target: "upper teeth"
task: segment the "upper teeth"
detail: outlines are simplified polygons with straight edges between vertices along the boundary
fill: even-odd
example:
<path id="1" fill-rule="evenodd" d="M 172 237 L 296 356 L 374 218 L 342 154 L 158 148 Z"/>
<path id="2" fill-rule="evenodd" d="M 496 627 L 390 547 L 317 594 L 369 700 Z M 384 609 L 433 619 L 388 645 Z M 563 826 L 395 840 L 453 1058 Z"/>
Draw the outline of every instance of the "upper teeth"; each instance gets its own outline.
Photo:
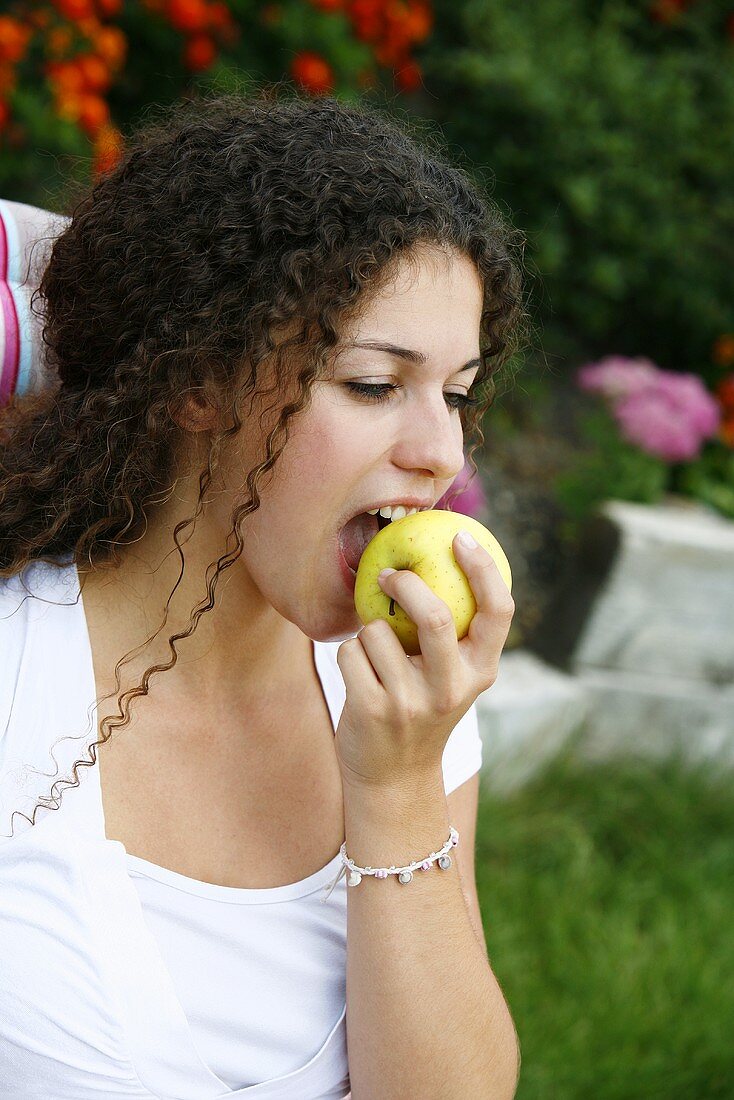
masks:
<path id="1" fill-rule="evenodd" d="M 392 520 L 398 520 L 422 510 L 416 506 L 409 509 L 402 505 L 392 506 L 388 505 L 377 509 L 368 510 L 368 514 L 376 515 L 379 511 L 380 516 Z"/>

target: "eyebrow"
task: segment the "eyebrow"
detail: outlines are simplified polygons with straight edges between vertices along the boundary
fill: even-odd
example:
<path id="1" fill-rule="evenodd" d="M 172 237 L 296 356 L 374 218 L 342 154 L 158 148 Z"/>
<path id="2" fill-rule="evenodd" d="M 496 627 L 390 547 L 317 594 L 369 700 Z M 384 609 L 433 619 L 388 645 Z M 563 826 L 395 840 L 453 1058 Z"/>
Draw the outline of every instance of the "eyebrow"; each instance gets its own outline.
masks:
<path id="1" fill-rule="evenodd" d="M 354 342 L 348 346 L 384 352 L 392 356 L 415 364 L 422 365 L 428 362 L 428 358 L 424 353 L 394 345 L 390 343 L 374 341 L 367 341 L 363 342 Z M 481 365 L 483 361 L 479 358 L 474 358 L 463 365 L 458 371 L 465 371 Z"/>

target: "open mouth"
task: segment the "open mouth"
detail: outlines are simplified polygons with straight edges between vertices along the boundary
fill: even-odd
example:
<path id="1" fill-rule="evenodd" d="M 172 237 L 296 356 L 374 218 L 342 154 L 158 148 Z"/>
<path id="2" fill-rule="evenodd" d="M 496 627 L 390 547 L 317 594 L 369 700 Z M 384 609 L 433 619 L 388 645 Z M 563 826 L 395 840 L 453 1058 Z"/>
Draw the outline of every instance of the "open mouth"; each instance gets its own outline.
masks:
<path id="1" fill-rule="evenodd" d="M 377 533 L 391 522 L 378 514 L 374 515 L 364 512 L 352 518 L 341 528 L 338 538 L 340 548 L 349 568 L 356 573 L 362 555 L 367 545 Z"/>

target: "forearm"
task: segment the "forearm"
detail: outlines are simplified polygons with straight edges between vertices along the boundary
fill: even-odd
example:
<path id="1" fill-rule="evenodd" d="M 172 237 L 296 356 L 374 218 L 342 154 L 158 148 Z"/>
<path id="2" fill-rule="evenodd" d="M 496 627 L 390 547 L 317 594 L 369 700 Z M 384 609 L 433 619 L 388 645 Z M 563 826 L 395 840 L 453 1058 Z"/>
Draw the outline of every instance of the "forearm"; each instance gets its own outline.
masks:
<path id="1" fill-rule="evenodd" d="M 347 1038 L 352 1100 L 509 1100 L 514 1096 L 518 1070 L 516 1034 L 506 1002 L 472 927 L 453 848 L 451 867 L 442 871 L 436 862 L 429 871 L 416 870 L 410 883 L 402 885 L 393 874 L 384 880 L 364 875 L 359 886 L 347 888 Z M 382 867 L 403 866 L 442 847 L 448 838 L 450 822 L 441 772 L 412 791 L 389 794 L 344 788 L 346 851 L 358 866 Z"/>

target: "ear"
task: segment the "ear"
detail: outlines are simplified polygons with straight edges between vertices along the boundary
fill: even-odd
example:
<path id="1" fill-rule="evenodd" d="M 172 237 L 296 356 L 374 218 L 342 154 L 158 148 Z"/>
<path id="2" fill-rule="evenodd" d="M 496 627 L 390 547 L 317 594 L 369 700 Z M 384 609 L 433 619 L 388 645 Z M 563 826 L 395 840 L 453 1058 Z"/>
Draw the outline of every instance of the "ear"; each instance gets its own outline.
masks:
<path id="1" fill-rule="evenodd" d="M 215 429 L 219 422 L 219 411 L 210 399 L 205 396 L 203 390 L 195 390 L 189 392 L 169 406 L 170 415 L 176 424 L 185 431 L 196 432 Z"/>

